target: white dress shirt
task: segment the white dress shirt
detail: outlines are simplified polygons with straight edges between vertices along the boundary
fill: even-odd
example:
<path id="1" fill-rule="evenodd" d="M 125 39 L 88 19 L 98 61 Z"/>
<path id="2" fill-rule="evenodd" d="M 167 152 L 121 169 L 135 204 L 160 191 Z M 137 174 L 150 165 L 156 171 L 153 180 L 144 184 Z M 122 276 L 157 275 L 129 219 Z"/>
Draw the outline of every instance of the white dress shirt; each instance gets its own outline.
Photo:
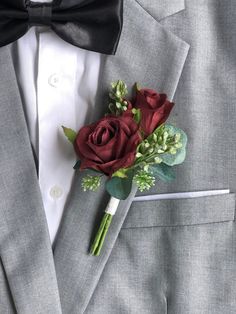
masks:
<path id="1" fill-rule="evenodd" d="M 65 42 L 47 27 L 32 27 L 27 34 L 17 41 L 16 48 L 18 58 L 17 74 L 23 98 L 30 137 L 33 148 L 38 159 L 39 171 L 39 183 L 48 224 L 51 241 L 54 241 L 72 183 L 74 171 L 73 166 L 77 160 L 73 147 L 64 136 L 61 125 L 70 127 L 77 131 L 85 124 L 86 119 L 93 107 L 98 85 L 98 79 L 100 67 L 101 54 L 84 50 Z"/>

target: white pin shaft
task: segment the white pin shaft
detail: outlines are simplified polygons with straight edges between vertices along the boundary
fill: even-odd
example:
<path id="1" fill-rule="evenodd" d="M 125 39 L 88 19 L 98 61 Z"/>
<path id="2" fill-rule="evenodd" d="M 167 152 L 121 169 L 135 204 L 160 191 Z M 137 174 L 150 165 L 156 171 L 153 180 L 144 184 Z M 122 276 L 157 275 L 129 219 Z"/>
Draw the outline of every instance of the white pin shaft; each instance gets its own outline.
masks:
<path id="1" fill-rule="evenodd" d="M 120 200 L 114 197 L 111 197 L 109 202 L 105 210 L 105 212 L 113 216 L 114 216 L 116 212 L 120 202 Z"/>

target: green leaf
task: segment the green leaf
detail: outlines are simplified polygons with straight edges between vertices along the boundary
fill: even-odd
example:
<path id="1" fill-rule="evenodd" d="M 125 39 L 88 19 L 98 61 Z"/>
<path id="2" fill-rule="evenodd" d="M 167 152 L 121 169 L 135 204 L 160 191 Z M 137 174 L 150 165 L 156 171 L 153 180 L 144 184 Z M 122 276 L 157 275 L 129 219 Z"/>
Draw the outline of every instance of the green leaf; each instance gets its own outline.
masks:
<path id="1" fill-rule="evenodd" d="M 132 112 L 134 115 L 134 117 L 133 117 L 136 123 L 139 124 L 141 120 L 141 111 L 142 110 L 133 108 L 132 111 Z"/>
<path id="2" fill-rule="evenodd" d="M 75 170 L 80 168 L 81 162 L 79 159 L 74 166 L 73 168 L 75 169 Z"/>
<path id="3" fill-rule="evenodd" d="M 137 82 L 136 81 L 135 86 L 136 91 L 140 91 L 141 89 L 141 85 Z"/>
<path id="4" fill-rule="evenodd" d="M 131 191 L 132 188 L 133 172 L 130 172 L 129 176 L 127 178 L 123 178 L 117 177 L 118 176 L 113 177 L 106 182 L 106 189 L 109 194 L 114 197 L 121 200 L 125 200 L 129 195 Z"/>
<path id="5" fill-rule="evenodd" d="M 166 182 L 169 182 L 176 178 L 172 167 L 162 163 L 161 164 L 151 165 L 149 167 L 149 171 L 151 171 L 155 177 L 159 177 L 162 180 Z"/>
<path id="6" fill-rule="evenodd" d="M 127 174 L 126 174 L 128 170 L 129 169 L 123 168 L 120 169 L 113 173 L 112 177 L 127 178 Z"/>
<path id="7" fill-rule="evenodd" d="M 73 129 L 62 126 L 64 133 L 68 140 L 73 144 L 76 138 L 77 134 Z"/>
<path id="8" fill-rule="evenodd" d="M 185 160 L 186 154 L 187 136 L 184 131 L 174 126 L 166 124 L 165 127 L 168 131 L 174 135 L 175 134 L 180 134 L 180 142 L 182 145 L 182 147 L 180 148 L 176 148 L 176 154 L 165 153 L 161 155 L 162 162 L 166 164 L 167 165 L 172 166 L 180 164 Z"/>

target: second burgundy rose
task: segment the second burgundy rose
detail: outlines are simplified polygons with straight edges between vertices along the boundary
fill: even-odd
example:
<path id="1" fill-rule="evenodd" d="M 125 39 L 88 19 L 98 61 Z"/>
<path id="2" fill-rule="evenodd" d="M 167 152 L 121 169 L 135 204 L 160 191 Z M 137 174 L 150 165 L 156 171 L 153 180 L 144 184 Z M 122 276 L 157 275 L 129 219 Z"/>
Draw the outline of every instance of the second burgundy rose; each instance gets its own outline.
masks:
<path id="1" fill-rule="evenodd" d="M 91 168 L 102 172 L 109 176 L 119 169 L 129 167 L 134 163 L 137 145 L 141 142 L 141 138 L 138 125 L 135 122 L 131 116 L 122 115 L 124 116 L 107 116 L 95 123 L 85 126 L 79 131 L 74 144 L 75 150 L 81 161 L 81 169 Z"/>
<path id="2" fill-rule="evenodd" d="M 141 128 L 145 135 L 146 136 L 150 135 L 156 128 L 166 121 L 175 103 L 168 101 L 166 94 L 159 94 L 155 91 L 150 89 L 142 89 L 137 91 L 136 98 L 134 102 L 134 107 L 140 109 L 142 114 L 141 121 Z"/>

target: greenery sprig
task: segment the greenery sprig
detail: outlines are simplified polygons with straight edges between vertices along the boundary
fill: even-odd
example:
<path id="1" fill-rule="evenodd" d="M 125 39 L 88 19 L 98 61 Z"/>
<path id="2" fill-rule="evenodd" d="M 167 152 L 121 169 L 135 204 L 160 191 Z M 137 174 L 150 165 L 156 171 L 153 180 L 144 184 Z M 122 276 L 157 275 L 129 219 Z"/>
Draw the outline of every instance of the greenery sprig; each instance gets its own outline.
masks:
<path id="1" fill-rule="evenodd" d="M 118 81 L 111 84 L 112 89 L 109 95 L 111 101 L 109 105 L 109 109 L 111 113 L 117 116 L 118 116 L 128 109 L 128 101 L 124 99 L 127 96 L 128 92 L 127 86 L 123 81 L 119 80 Z"/>

